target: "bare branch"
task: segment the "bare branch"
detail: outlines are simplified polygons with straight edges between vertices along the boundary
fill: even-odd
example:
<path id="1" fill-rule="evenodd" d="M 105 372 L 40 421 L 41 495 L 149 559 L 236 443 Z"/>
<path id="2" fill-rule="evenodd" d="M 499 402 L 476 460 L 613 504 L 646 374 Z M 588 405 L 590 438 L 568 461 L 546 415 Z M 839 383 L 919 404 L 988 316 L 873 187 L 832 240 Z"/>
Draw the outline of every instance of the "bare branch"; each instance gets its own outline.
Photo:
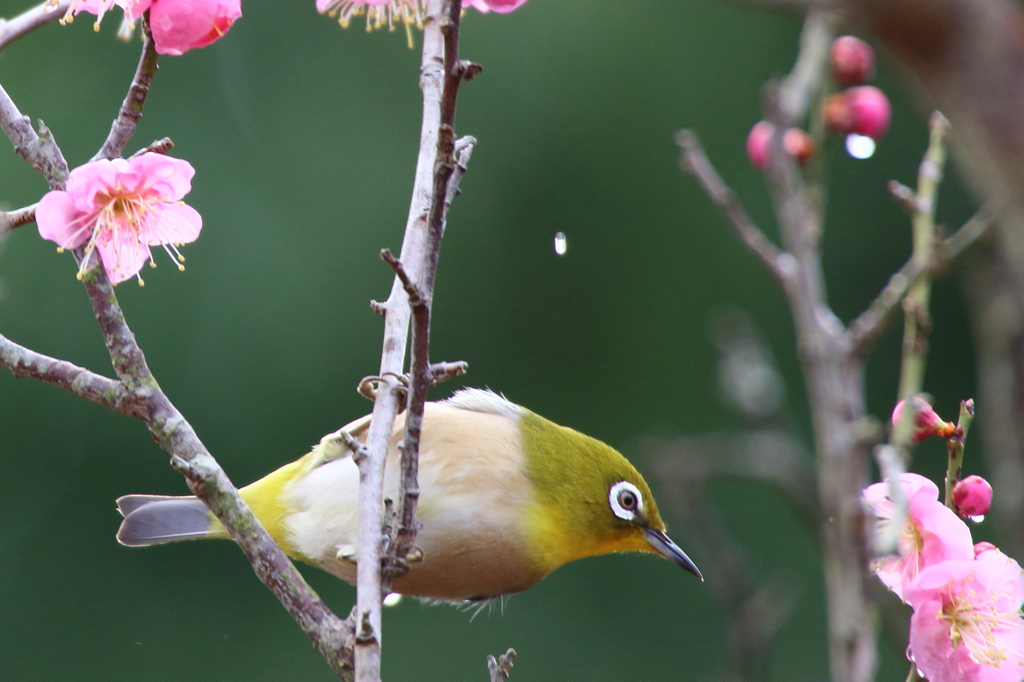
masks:
<path id="1" fill-rule="evenodd" d="M 121 383 L 65 361 L 60 360 L 38 353 L 13 342 L 0 334 L 0 366 L 7 367 L 16 378 L 32 378 L 63 389 L 119 413 L 135 418 L 143 418 L 144 412 L 139 402 Z"/>
<path id="2" fill-rule="evenodd" d="M 21 226 L 33 223 L 35 220 L 35 213 L 39 203 L 36 203 L 13 211 L 7 212 L 0 211 L 0 236 L 9 231 Z"/>
<path id="3" fill-rule="evenodd" d="M 139 63 L 129 90 L 113 123 L 108 137 L 100 149 L 91 160 L 112 159 L 120 157 L 124 148 L 134 135 L 138 121 L 141 117 L 146 98 L 153 78 L 157 70 L 158 56 L 147 18 L 142 17 L 143 45 Z"/>
<path id="4" fill-rule="evenodd" d="M 717 208 L 725 215 L 748 250 L 757 257 L 775 279 L 787 290 L 790 286 L 794 273 L 795 263 L 792 256 L 780 250 L 756 225 L 732 190 L 726 185 L 706 155 L 696 134 L 688 129 L 677 132 L 676 141 L 682 152 L 680 167 L 694 175 Z"/>
<path id="5" fill-rule="evenodd" d="M 164 137 L 140 149 L 134 153 L 128 158 L 134 158 L 145 153 L 151 152 L 166 155 L 175 146 L 172 140 L 168 137 Z"/>
<path id="6" fill-rule="evenodd" d="M 55 3 L 46 2 L 34 7 L 11 19 L 0 19 L 0 51 L 27 34 L 48 23 L 62 18 L 71 4 L 71 0 L 60 0 Z"/>
<path id="7" fill-rule="evenodd" d="M 51 189 L 63 189 L 68 175 L 68 167 L 62 153 L 46 126 L 40 121 L 38 134 L 33 130 L 29 118 L 21 113 L 6 91 L 0 85 L 0 126 L 12 143 L 16 152 L 26 160 L 29 164 L 43 175 Z"/>
<path id="8" fill-rule="evenodd" d="M 813 99 L 819 91 L 819 87 L 825 75 L 831 45 L 840 16 L 837 12 L 819 7 L 810 10 L 806 16 L 800 38 L 800 48 L 797 60 L 792 70 L 779 86 L 779 106 L 784 125 L 777 127 L 780 131 L 794 125 L 806 115 Z"/>

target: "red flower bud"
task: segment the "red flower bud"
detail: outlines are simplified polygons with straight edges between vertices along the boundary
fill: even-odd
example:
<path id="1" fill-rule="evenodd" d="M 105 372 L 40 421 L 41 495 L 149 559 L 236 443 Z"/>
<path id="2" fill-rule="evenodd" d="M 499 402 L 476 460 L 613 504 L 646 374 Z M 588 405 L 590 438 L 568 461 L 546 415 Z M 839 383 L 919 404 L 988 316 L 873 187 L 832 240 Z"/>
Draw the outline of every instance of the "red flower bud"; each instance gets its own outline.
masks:
<path id="1" fill-rule="evenodd" d="M 964 517 L 984 516 L 990 509 L 993 492 L 989 483 L 978 475 L 971 475 L 960 481 L 954 487 L 952 493 L 953 501 L 959 514 Z"/>
<path id="2" fill-rule="evenodd" d="M 869 137 L 875 140 L 880 139 L 887 131 L 891 118 L 891 106 L 885 94 L 880 90 L 872 86 L 853 87 L 846 91 L 846 95 L 851 115 L 851 132 Z"/>
<path id="3" fill-rule="evenodd" d="M 769 148 L 774 128 L 768 121 L 760 121 L 752 127 L 746 142 L 746 148 L 749 160 L 754 167 L 763 171 L 768 168 Z M 804 131 L 796 128 L 790 128 L 784 133 L 782 142 L 784 150 L 799 162 L 804 163 L 814 154 L 815 146 L 813 138 Z"/>
<path id="4" fill-rule="evenodd" d="M 823 106 L 823 115 L 826 125 L 831 129 L 845 134 L 852 133 L 869 137 L 875 140 L 880 139 L 887 131 L 891 118 L 891 106 L 885 94 L 880 90 L 872 86 L 860 86 L 851 88 L 827 98 Z"/>
<path id="5" fill-rule="evenodd" d="M 803 164 L 813 156 L 815 149 L 815 144 L 813 139 L 809 134 L 802 130 L 797 128 L 791 128 L 786 130 L 783 136 L 783 146 L 787 153 L 794 157 L 799 163 Z"/>
<path id="6" fill-rule="evenodd" d="M 956 425 L 944 421 L 938 416 L 927 402 L 920 398 L 915 397 L 914 402 L 916 409 L 913 431 L 911 437 L 912 442 L 917 443 L 932 435 L 937 435 L 941 437 L 947 437 L 953 434 Z M 898 428 L 903 415 L 905 401 L 900 401 L 894 409 L 891 419 L 894 428 Z"/>
<path id="7" fill-rule="evenodd" d="M 853 36 L 842 36 L 834 40 L 831 49 L 831 60 L 833 80 L 841 87 L 846 87 L 859 85 L 869 82 L 874 75 L 874 57 L 872 48 L 862 40 Z"/>

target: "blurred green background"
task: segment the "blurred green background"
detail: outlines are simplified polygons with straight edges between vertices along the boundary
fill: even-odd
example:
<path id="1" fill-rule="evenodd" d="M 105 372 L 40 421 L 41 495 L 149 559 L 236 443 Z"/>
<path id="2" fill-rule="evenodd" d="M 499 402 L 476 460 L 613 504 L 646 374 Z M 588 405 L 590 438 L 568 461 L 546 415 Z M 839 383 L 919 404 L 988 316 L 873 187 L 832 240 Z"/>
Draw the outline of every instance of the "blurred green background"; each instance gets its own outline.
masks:
<path id="1" fill-rule="evenodd" d="M 745 422 L 718 400 L 708 317 L 723 304 L 737 304 L 750 313 L 773 349 L 788 384 L 787 417 L 798 434 L 809 441 L 807 410 L 786 302 L 689 177 L 678 170 L 674 130 L 696 128 L 719 169 L 766 231 L 775 234 L 763 178 L 746 163 L 743 140 L 759 114 L 762 83 L 790 69 L 800 26 L 797 18 L 715 2 L 532 1 L 510 15 L 466 13 L 461 56 L 483 64 L 484 73 L 461 89 L 457 132 L 480 140 L 443 242 L 434 312 L 433 359 L 469 361 L 466 385 L 488 386 L 546 416 L 609 442 L 633 459 L 659 493 L 652 459 L 638 446 L 641 436 L 740 430 Z M 236 483 L 244 484 L 303 454 L 319 437 L 371 409 L 354 386 L 378 368 L 382 325 L 367 301 L 386 298 L 392 277 L 377 251 L 401 246 L 419 132 L 418 49 L 408 50 L 402 32 L 366 34 L 358 22 L 347 31 L 315 12 L 312 0 L 289 6 L 250 1 L 226 38 L 209 48 L 162 60 L 138 133 L 128 152 L 165 135 L 197 170 L 189 202 L 204 215 L 203 236 L 185 249 L 189 269 L 182 275 L 160 256 L 143 289 L 128 281 L 117 292 L 159 381 Z M 0 374 L 0 680 L 329 680 L 331 672 L 230 543 L 194 543 L 131 551 L 116 544 L 115 498 L 126 493 L 186 494 L 186 486 L 141 425 L 53 388 Z M 484 680 L 484 655 L 518 649 L 513 680 L 717 680 L 734 670 L 720 606 L 700 583 L 666 561 L 624 554 L 568 564 L 497 612 L 478 616 L 408 600 L 385 612 L 385 679 Z M 824 248 L 832 303 L 846 321 L 864 307 L 909 254 L 908 220 L 886 195 L 885 182 L 894 177 L 912 185 L 926 140 L 925 118 L 895 77 L 898 69 L 882 55 L 878 80 L 894 102 L 894 125 L 872 159 L 855 162 L 833 141 L 829 147 L 830 205 Z M 73 167 L 86 161 L 101 144 L 133 74 L 140 44 L 114 41 L 119 17 L 110 15 L 97 35 L 85 15 L 69 27 L 49 25 L 0 54 L 0 81 L 24 113 L 49 125 Z M 799 524 L 777 493 L 765 486 L 726 480 L 712 495 L 760 575 L 784 572 L 800 584 L 800 602 L 780 634 L 770 667 L 776 680 L 820 680 L 827 676 L 822 585 L 815 535 Z M 69 254 L 60 255 L 28 225 L 0 243 L 0 332 L 30 348 L 110 374 L 109 362 Z M 973 356 L 956 278 L 937 284 L 928 388 L 944 416 L 973 391 Z M 11 209 L 38 200 L 46 184 L 12 153 L 0 154 L 0 204 Z M 884 417 L 895 395 L 898 339 L 890 332 L 872 359 L 868 376 L 869 406 Z M 355 589 L 313 568 L 302 569 L 336 613 L 347 614 Z M 954 177 L 944 185 L 938 220 L 956 227 L 974 211 Z M 883 645 L 882 679 L 906 675 L 902 652 Z M 944 464 L 940 449 L 923 449 L 917 468 L 936 476 Z M 558 257 L 551 244 L 556 231 L 567 234 L 568 253 Z M 28 6 L 4 0 L 2 15 Z M 438 399 L 457 387 L 454 381 L 435 390 Z"/>

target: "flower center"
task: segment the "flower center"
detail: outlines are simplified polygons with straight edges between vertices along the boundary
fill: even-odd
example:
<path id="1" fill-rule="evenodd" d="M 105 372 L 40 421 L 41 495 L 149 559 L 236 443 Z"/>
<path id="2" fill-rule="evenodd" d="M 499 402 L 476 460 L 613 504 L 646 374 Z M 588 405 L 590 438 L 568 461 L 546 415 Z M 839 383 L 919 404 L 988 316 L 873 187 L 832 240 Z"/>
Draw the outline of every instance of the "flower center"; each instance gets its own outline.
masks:
<path id="1" fill-rule="evenodd" d="M 950 640 L 954 649 L 962 644 L 966 646 L 972 659 L 979 664 L 997 666 L 1008 658 L 1006 647 L 997 643 L 996 631 L 1020 630 L 1021 626 L 1021 610 L 1000 613 L 995 605 L 999 603 L 998 596 L 993 591 L 989 598 L 979 601 L 983 606 L 976 606 L 979 600 L 977 593 L 968 587 L 962 594 L 955 596 L 949 595 L 944 602 L 940 617 L 950 625 Z"/>
<path id="2" fill-rule="evenodd" d="M 399 22 L 404 25 L 410 50 L 413 46 L 411 29 L 412 25 L 422 30 L 425 13 L 424 0 L 391 0 L 385 4 L 369 5 L 364 1 L 354 0 L 329 0 L 322 12 L 332 17 L 337 17 L 340 25 L 344 28 L 348 28 L 352 17 L 365 16 L 367 32 L 386 27 L 393 32 Z"/>

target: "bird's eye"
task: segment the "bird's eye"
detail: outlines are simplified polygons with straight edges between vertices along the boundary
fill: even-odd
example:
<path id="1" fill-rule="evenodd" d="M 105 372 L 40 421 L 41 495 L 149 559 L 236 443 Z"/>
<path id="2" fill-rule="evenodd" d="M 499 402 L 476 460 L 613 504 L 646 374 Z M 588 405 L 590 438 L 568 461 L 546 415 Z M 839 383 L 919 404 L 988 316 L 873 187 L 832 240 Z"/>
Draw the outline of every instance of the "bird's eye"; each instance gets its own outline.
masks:
<path id="1" fill-rule="evenodd" d="M 618 500 L 621 507 L 628 510 L 633 510 L 636 506 L 636 499 L 632 492 L 628 490 L 621 490 L 618 496 Z"/>
<path id="2" fill-rule="evenodd" d="M 632 521 L 636 519 L 638 513 L 642 512 L 643 506 L 643 498 L 636 486 L 626 481 L 621 481 L 611 486 L 609 493 L 609 503 L 614 514 L 621 519 Z"/>

